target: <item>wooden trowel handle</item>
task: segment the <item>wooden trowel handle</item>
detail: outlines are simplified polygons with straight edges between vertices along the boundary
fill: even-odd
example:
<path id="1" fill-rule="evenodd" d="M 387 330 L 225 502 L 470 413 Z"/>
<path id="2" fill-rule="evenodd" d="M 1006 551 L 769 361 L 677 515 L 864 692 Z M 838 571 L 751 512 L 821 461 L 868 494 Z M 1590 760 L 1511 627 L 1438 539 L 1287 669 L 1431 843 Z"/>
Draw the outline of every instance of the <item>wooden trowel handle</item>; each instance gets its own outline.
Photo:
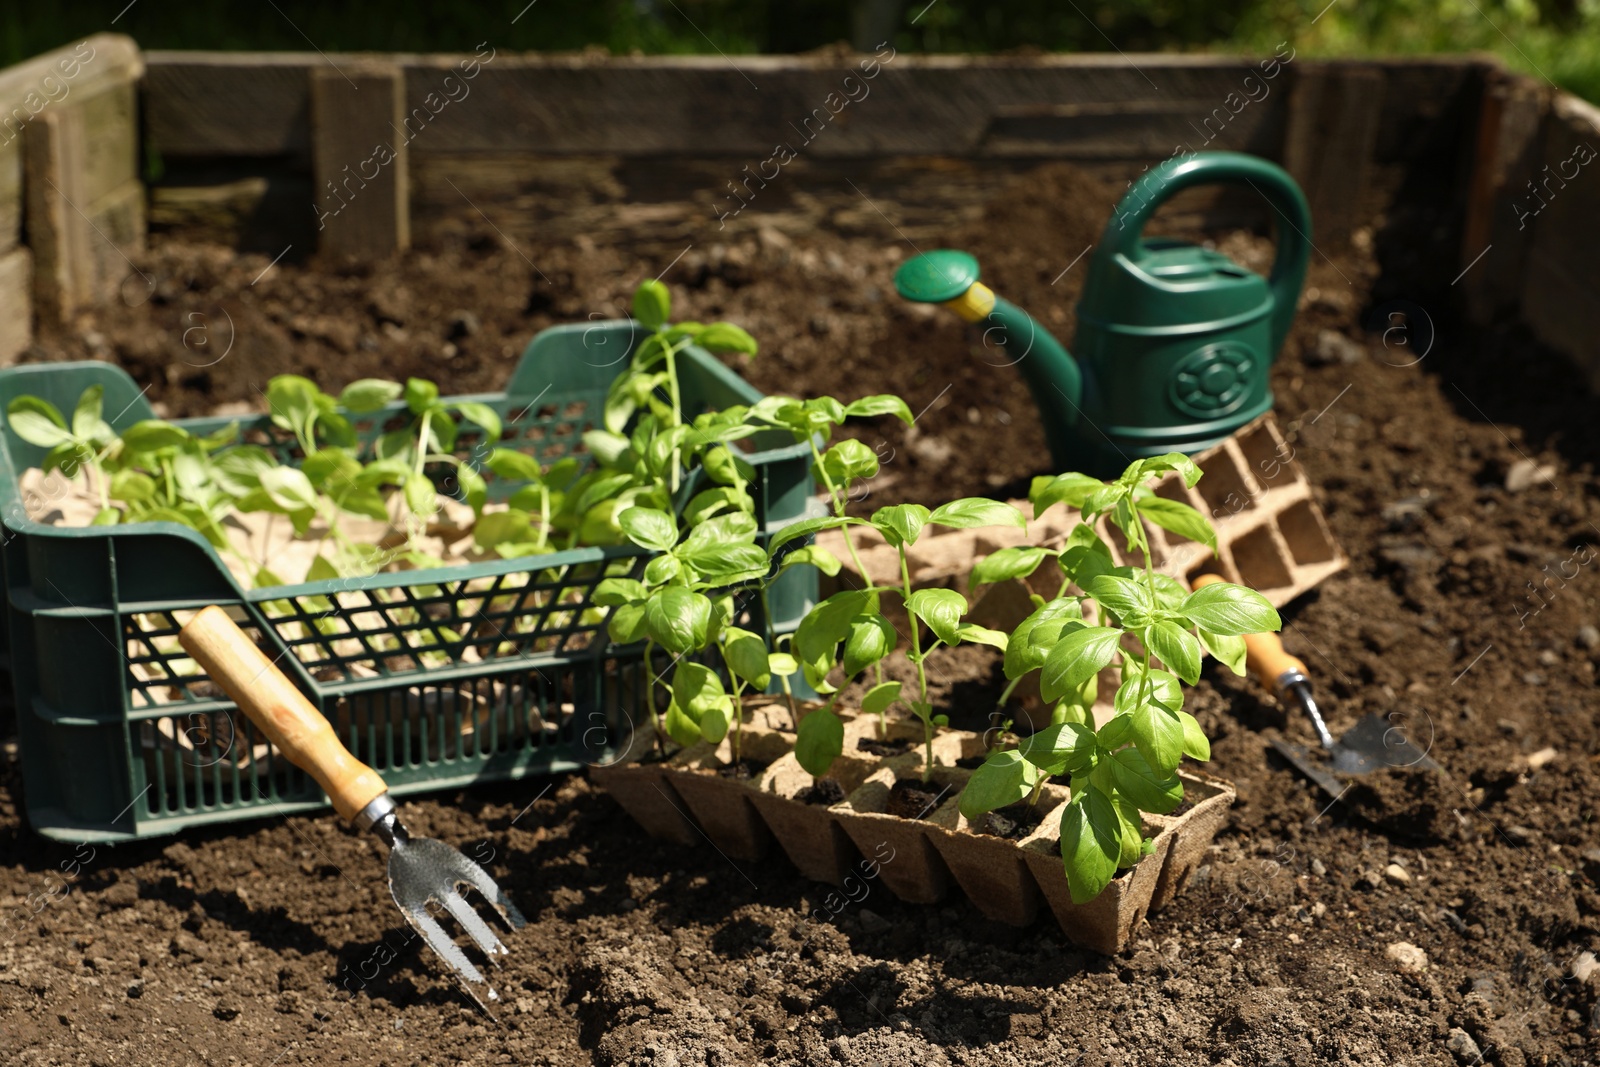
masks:
<path id="1" fill-rule="evenodd" d="M 210 606 L 198 613 L 179 633 L 180 644 L 287 758 L 314 777 L 342 817 L 353 820 L 369 803 L 387 791 L 381 776 L 353 756 L 342 744 L 328 721 L 219 606 Z"/>
<path id="2" fill-rule="evenodd" d="M 1302 679 L 1309 677 L 1305 664 L 1285 650 L 1278 633 L 1264 632 L 1244 636 L 1247 653 L 1247 666 L 1256 676 L 1261 685 L 1270 692 L 1279 693 L 1286 675 L 1298 674 Z M 1221 576 L 1213 574 L 1202 574 L 1194 579 L 1192 587 L 1197 590 L 1203 586 L 1224 580 Z"/>

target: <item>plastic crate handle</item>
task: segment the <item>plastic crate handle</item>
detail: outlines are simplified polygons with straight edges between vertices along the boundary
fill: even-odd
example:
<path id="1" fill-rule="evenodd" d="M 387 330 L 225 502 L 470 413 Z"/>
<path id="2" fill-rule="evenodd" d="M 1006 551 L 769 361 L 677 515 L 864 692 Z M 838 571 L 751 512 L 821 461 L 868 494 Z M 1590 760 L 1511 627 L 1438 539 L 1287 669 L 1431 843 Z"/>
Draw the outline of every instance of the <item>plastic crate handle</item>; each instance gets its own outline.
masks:
<path id="1" fill-rule="evenodd" d="M 327 795 L 340 815 L 352 822 L 368 805 L 388 791 L 382 777 L 347 751 L 328 721 L 222 609 L 212 605 L 199 612 L 179 633 L 180 643 L 189 654 L 290 761 L 311 775 Z"/>

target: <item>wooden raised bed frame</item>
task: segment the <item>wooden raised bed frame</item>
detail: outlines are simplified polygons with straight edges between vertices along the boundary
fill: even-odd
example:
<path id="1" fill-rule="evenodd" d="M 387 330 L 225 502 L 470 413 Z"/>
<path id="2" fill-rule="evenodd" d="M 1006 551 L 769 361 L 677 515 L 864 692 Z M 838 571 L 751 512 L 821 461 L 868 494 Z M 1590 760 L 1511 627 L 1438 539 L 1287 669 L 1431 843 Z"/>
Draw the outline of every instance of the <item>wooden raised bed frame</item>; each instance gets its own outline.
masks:
<path id="1" fill-rule="evenodd" d="M 1184 146 L 1240 149 L 1282 162 L 1304 186 L 1312 205 L 1318 249 L 1329 252 L 1350 239 L 1411 246 L 1408 282 L 1456 295 L 1469 322 L 1519 314 L 1539 339 L 1568 355 L 1593 379 L 1600 366 L 1600 262 L 1600 182 L 1573 155 L 1600 152 L 1600 110 L 1483 56 L 1323 61 L 1295 57 L 1291 43 L 1262 59 L 1159 54 L 1020 57 L 808 56 L 625 58 L 509 55 L 484 44 L 474 56 L 141 52 L 130 38 L 103 33 L 0 72 L 0 363 L 15 361 L 30 346 L 34 322 L 61 321 L 107 300 L 140 298 L 129 260 L 142 246 L 149 218 L 175 233 L 195 226 L 268 252 L 387 255 L 477 205 L 519 225 L 553 229 L 563 220 L 523 209 L 533 193 L 613 175 L 611 202 L 566 210 L 567 226 L 622 225 L 672 212 L 660 203 L 630 204 L 629 180 L 655 185 L 675 175 L 685 196 L 714 217 L 732 182 L 773 154 L 775 140 L 799 142 L 797 123 L 864 87 L 785 168 L 785 182 L 805 187 L 814 216 L 830 206 L 863 207 L 843 177 L 870 175 L 875 190 L 906 190 L 898 226 L 915 240 L 1019 170 L 1055 158 L 1124 177 Z M 1210 190 L 1177 198 L 1166 210 L 1224 226 L 1252 206 L 1247 198 Z M 164 177 L 149 188 L 139 180 L 158 166 Z M 360 192 L 335 199 L 335 186 Z"/>

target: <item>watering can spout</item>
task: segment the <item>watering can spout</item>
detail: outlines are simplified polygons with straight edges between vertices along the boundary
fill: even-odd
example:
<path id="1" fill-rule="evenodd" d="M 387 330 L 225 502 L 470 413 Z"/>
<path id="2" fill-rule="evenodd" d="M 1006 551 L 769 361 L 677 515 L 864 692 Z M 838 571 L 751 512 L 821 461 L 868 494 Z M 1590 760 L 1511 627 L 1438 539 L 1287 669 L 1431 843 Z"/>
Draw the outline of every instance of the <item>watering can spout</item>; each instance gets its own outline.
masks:
<path id="1" fill-rule="evenodd" d="M 1067 470 L 1077 457 L 1084 383 L 1079 365 L 1066 349 L 1025 310 L 1001 298 L 979 281 L 978 261 L 965 251 L 941 250 L 914 256 L 897 270 L 894 284 L 902 297 L 916 302 L 944 304 L 965 321 L 983 327 L 984 358 L 998 369 L 1014 367 L 1024 376 L 1040 413 L 1056 470 Z"/>

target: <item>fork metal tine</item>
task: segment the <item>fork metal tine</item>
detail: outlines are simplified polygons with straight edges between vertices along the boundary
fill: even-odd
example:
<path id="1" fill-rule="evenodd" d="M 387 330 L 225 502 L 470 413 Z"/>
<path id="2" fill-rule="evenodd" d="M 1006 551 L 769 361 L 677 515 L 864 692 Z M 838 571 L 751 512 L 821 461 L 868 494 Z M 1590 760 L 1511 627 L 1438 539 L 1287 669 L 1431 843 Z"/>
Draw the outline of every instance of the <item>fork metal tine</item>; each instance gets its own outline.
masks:
<path id="1" fill-rule="evenodd" d="M 491 961 L 498 965 L 497 956 L 508 954 L 508 950 L 491 929 L 461 895 L 453 889 L 442 896 L 442 902 L 447 911 L 453 916 L 482 951 L 488 955 Z"/>

